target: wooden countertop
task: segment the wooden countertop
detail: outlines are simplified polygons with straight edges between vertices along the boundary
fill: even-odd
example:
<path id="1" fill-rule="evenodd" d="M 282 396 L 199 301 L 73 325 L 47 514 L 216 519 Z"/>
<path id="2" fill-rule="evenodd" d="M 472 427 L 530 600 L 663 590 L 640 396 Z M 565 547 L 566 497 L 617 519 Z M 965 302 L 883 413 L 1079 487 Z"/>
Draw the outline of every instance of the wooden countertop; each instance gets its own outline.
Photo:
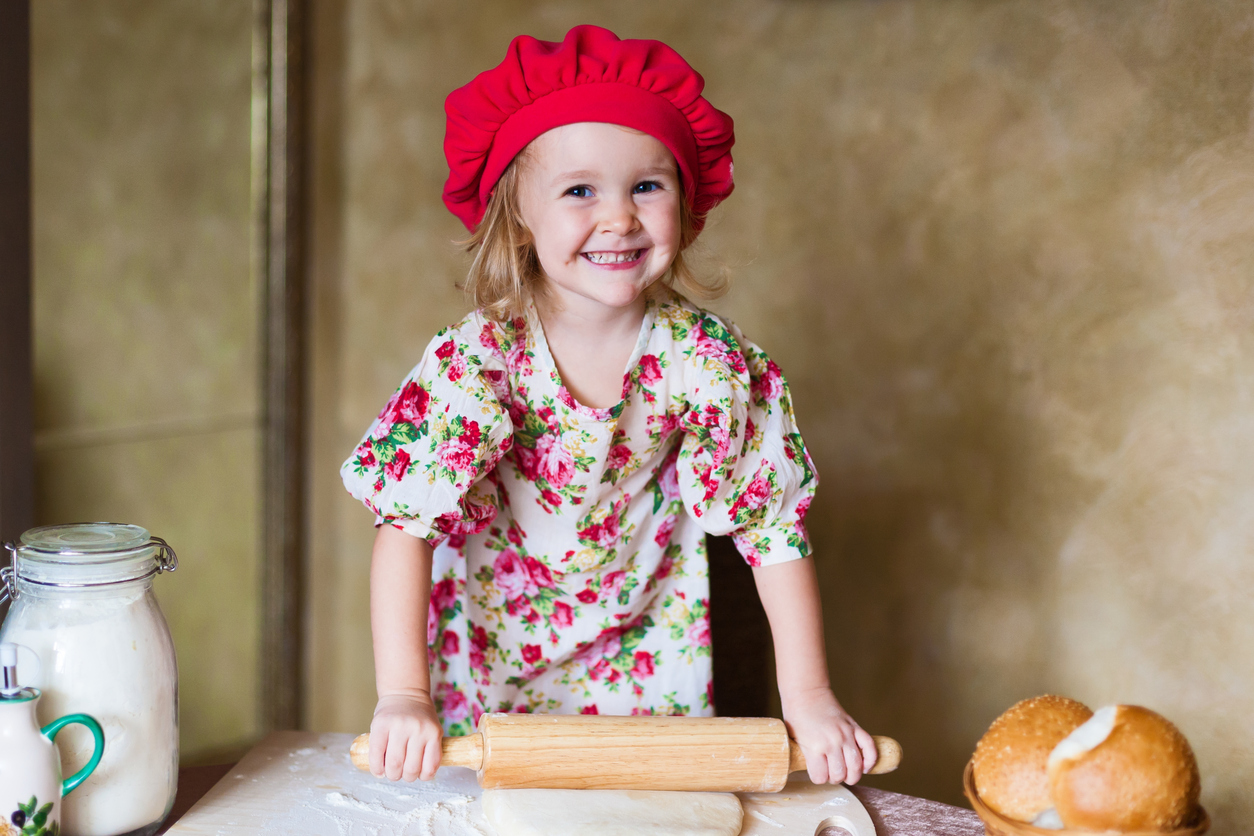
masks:
<path id="1" fill-rule="evenodd" d="M 171 827 L 220 780 L 227 775 L 236 763 L 227 764 L 181 768 L 179 772 L 176 799 L 170 814 L 156 835 L 163 834 Z"/>
<path id="2" fill-rule="evenodd" d="M 984 836 L 984 828 L 977 816 L 969 810 L 920 798 L 879 790 L 866 786 L 857 786 L 852 789 L 867 810 L 875 824 L 879 836 Z M 170 828 L 220 780 L 230 772 L 235 763 L 217 765 L 180 768 L 178 792 L 172 811 L 158 834 L 163 834 Z M 824 830 L 820 836 L 844 836 L 840 830 Z"/>

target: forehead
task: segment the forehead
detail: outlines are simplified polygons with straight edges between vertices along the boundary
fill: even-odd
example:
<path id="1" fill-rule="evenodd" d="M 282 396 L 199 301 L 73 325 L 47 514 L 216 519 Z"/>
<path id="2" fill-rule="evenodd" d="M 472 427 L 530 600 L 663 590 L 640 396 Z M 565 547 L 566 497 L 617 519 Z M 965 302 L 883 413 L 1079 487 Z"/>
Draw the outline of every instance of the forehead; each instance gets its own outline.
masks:
<path id="1" fill-rule="evenodd" d="M 610 174 L 617 171 L 640 169 L 664 169 L 677 173 L 677 165 L 672 154 L 659 140 L 641 131 L 609 123 L 586 122 L 566 125 L 550 130 L 533 140 L 523 153 L 529 167 L 556 177 L 563 171 L 586 171 Z"/>

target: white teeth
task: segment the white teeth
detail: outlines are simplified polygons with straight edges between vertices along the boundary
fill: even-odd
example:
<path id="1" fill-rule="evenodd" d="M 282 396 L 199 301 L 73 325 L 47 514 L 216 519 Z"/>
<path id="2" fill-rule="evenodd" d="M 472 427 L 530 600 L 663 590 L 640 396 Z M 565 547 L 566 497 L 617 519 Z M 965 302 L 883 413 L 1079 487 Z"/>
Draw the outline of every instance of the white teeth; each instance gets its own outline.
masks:
<path id="1" fill-rule="evenodd" d="M 588 252 L 583 254 L 588 260 L 595 264 L 608 264 L 621 263 L 633 261 L 640 257 L 640 250 L 619 253 L 611 252 Z"/>

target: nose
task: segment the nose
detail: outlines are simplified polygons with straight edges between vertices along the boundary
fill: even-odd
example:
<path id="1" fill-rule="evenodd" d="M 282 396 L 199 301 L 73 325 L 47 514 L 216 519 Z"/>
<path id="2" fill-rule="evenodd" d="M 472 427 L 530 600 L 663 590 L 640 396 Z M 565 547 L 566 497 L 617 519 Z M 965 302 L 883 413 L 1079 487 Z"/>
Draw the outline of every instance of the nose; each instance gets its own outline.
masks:
<path id="1" fill-rule="evenodd" d="M 636 210 L 636 205 L 629 195 L 615 195 L 608 197 L 603 197 L 599 204 L 598 231 L 608 232 L 622 237 L 638 230 L 639 226 L 639 221 Z"/>

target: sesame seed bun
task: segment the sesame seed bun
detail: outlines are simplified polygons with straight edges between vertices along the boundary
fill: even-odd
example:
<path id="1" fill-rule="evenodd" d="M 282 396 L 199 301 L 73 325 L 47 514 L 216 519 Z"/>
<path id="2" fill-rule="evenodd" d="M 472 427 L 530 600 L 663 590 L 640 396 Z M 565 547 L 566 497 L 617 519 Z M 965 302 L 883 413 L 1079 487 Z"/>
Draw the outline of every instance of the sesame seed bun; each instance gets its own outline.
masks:
<path id="1" fill-rule="evenodd" d="M 1103 708 L 1059 745 L 1048 761 L 1049 788 L 1060 817 L 1065 826 L 1093 830 L 1170 830 L 1187 826 L 1197 814 L 1200 783 L 1196 759 L 1186 739 L 1170 721 L 1144 707 L 1120 705 Z"/>
<path id="2" fill-rule="evenodd" d="M 977 745 L 973 760 L 973 777 L 977 793 L 986 805 L 1002 815 L 1019 821 L 1030 822 L 1052 805 L 1047 775 L 1047 762 L 1056 745 L 1091 717 L 1093 712 L 1081 703 L 1062 696 L 1046 695 L 1018 702 L 995 720 Z"/>

